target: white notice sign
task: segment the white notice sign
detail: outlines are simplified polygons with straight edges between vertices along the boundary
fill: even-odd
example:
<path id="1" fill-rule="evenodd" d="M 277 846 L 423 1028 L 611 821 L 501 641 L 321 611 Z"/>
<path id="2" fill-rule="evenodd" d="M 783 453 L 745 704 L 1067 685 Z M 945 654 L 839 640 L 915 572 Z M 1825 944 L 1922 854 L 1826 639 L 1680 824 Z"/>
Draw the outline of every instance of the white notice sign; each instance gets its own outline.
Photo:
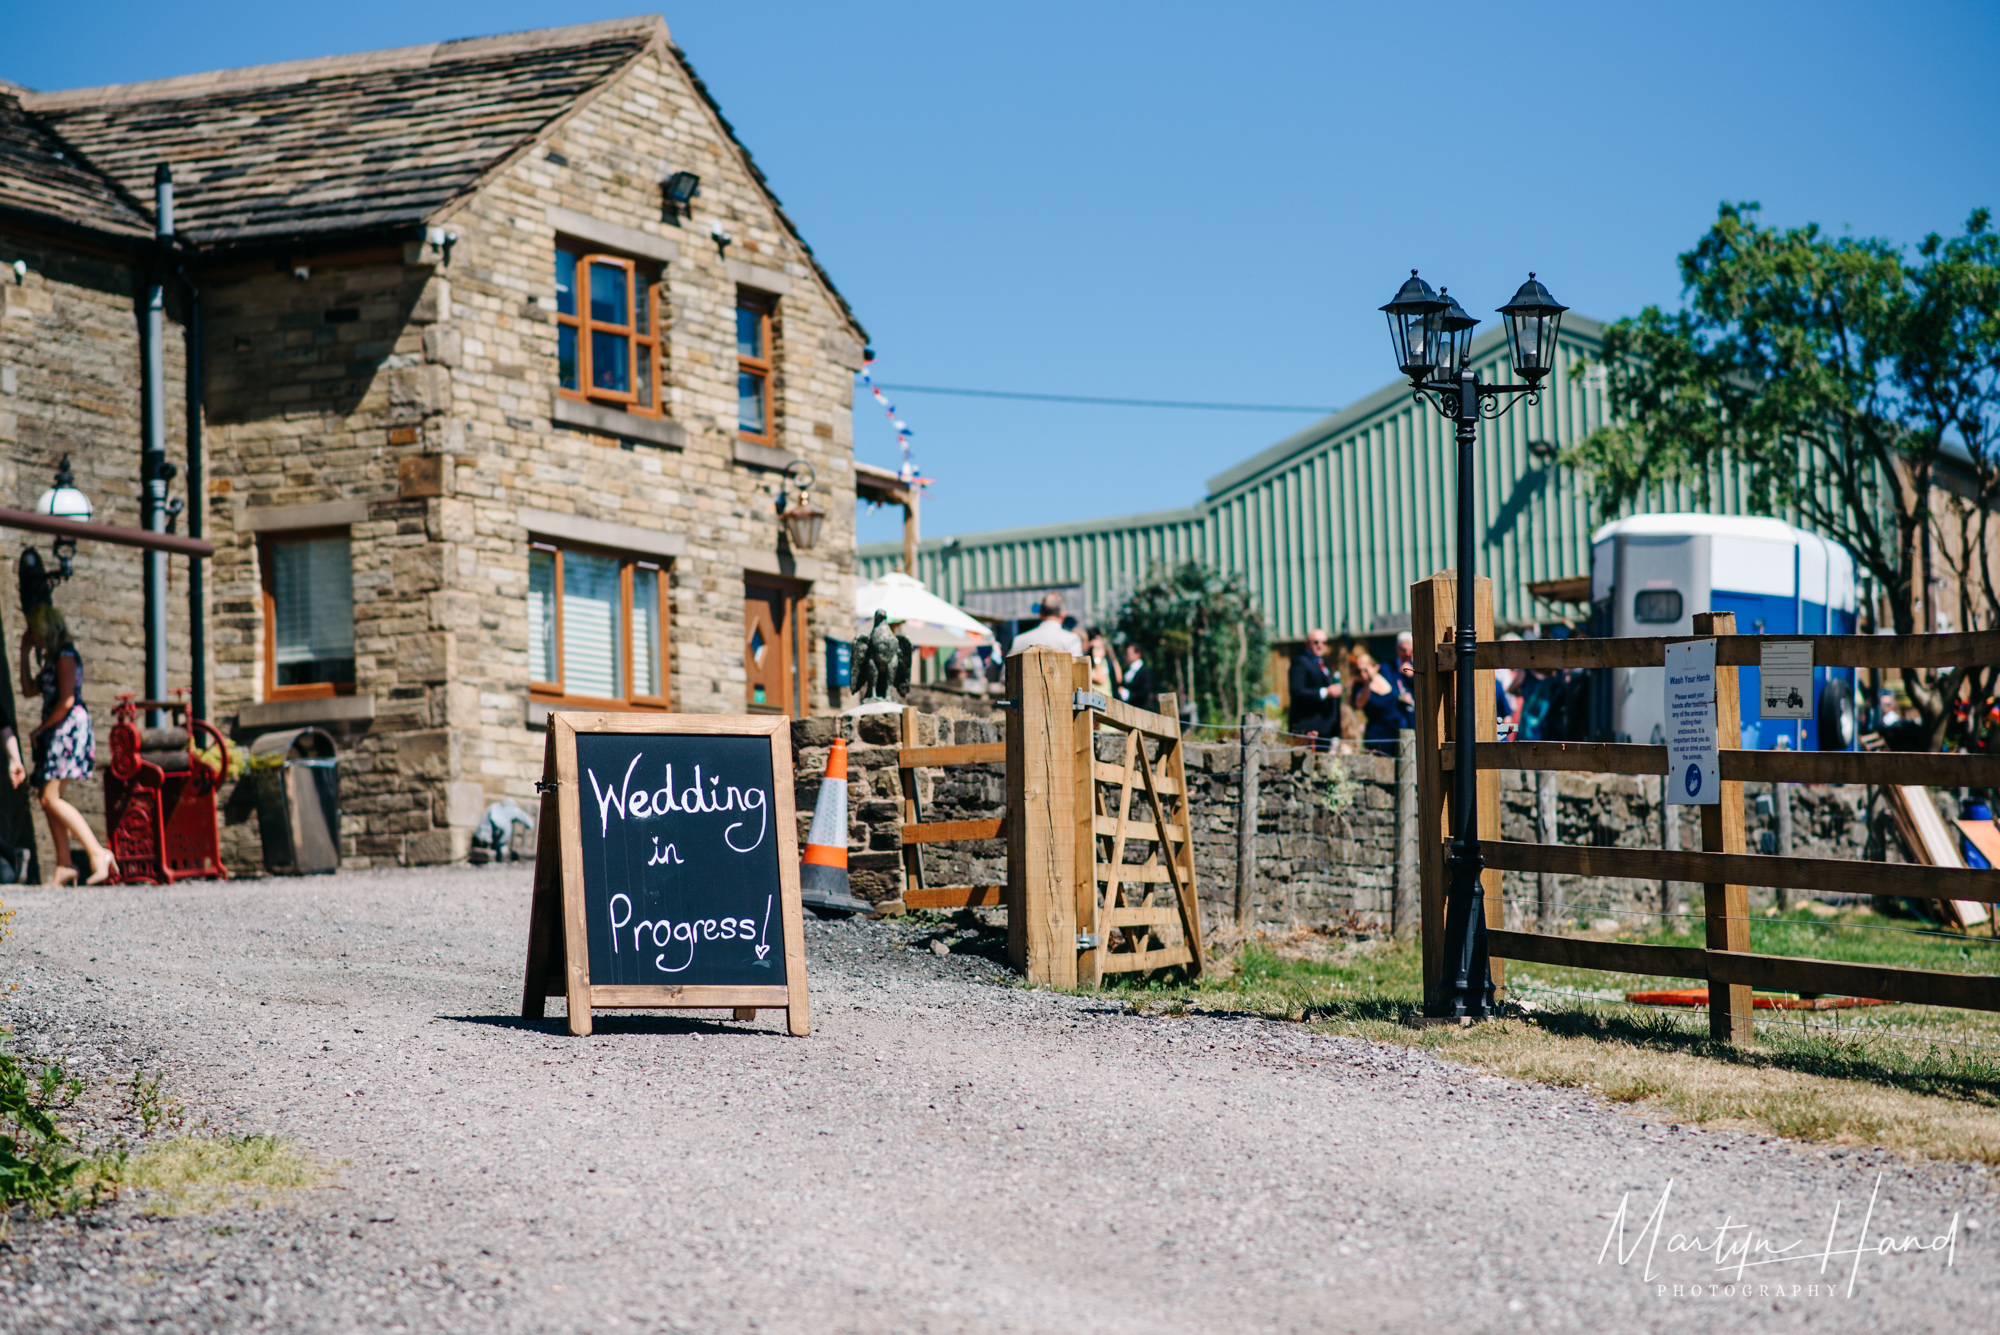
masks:
<path id="1" fill-rule="evenodd" d="M 1760 717 L 1766 719 L 1806 719 L 1812 716 L 1813 643 L 1809 640 L 1792 641 L 1766 641 L 1761 646 L 1759 694 L 1760 700 Z"/>
<path id="2" fill-rule="evenodd" d="M 1665 730 L 1669 754 L 1665 800 L 1670 804 L 1716 805 L 1720 802 L 1715 674 L 1716 643 L 1714 638 L 1669 644 L 1665 648 Z"/>

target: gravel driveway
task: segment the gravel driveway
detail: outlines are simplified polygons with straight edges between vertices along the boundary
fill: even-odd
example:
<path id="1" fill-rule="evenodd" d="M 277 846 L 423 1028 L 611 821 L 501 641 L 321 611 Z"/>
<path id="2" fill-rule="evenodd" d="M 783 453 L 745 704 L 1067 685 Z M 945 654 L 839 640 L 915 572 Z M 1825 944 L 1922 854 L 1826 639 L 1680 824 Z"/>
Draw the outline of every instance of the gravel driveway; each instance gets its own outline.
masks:
<path id="1" fill-rule="evenodd" d="M 161 1221 L 125 1201 L 75 1222 L 19 1223 L 0 1249 L 0 1328 L 15 1330 L 874 1331 L 1619 1331 L 2000 1329 L 1994 1174 L 1661 1125 L 1578 1093 L 1522 1086 L 1405 1050 L 1250 1019 L 1133 1017 L 1102 1001 L 1024 990 L 980 953 L 935 954 L 917 928 L 894 924 L 808 922 L 816 1034 L 787 1038 L 781 1020 L 602 1014 L 590 1039 L 517 1019 L 529 880 L 526 871 L 462 868 L 144 889 L 26 891 L 0 974 L 21 987 L 3 1006 L 24 1050 L 62 1050 L 85 1073 L 108 1079 L 143 1063 L 217 1126 L 291 1136 L 329 1169 L 328 1182 L 275 1207 Z M 1821 1253 L 1839 1201 L 1832 1251 L 1854 1249 L 1866 1214 L 1868 1254 L 1717 1270 L 1714 1254 L 1670 1249 L 1674 1235 L 1756 1240 Z M 1630 1197 L 1628 1248 L 1672 1180 L 1658 1247 L 1599 1259 L 1622 1198 Z M 1957 1214 L 1955 1250 L 1874 1254 L 1875 1240 L 1946 1235 Z"/>

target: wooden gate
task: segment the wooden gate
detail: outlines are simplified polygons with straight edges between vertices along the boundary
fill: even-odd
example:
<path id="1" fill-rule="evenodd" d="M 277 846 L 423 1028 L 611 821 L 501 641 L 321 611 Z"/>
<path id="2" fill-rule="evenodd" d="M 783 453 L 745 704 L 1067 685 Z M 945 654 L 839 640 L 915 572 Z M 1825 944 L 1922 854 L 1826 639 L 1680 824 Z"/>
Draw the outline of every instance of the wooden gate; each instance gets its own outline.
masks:
<path id="1" fill-rule="evenodd" d="M 1088 661 L 1039 646 L 1007 659 L 1011 715 L 1007 729 L 1009 958 L 1033 981 L 1059 987 L 1094 986 L 1108 973 L 1150 970 L 1180 963 L 1197 975 L 1204 964 L 1181 731 L 1174 714 L 1147 712 L 1089 691 Z M 1094 748 L 1101 728 L 1123 737 L 1120 762 L 1098 762 Z"/>
<path id="2" fill-rule="evenodd" d="M 1106 974 L 1144 971 L 1179 964 L 1198 977 L 1204 967 L 1183 744 L 1174 694 L 1161 696 L 1159 713 L 1141 710 L 1116 700 L 1092 701 L 1079 716 L 1089 721 L 1076 762 L 1091 794 L 1089 840 L 1079 850 L 1079 984 L 1094 987 Z M 1122 736 L 1117 762 L 1098 760 L 1095 741 L 1101 729 Z M 1137 862 L 1128 860 L 1128 853 L 1142 853 Z"/>
<path id="3" fill-rule="evenodd" d="M 1490 582 L 1481 579 L 1474 689 L 1480 710 L 1476 756 L 1489 940 L 1497 984 L 1504 958 L 1557 966 L 1708 980 L 1711 1036 L 1734 1044 L 1753 1041 L 1751 994 L 1756 988 L 2000 1011 L 2000 977 L 1760 954 L 1750 950 L 1749 885 L 1922 899 L 2000 902 L 2000 875 L 1994 871 L 1747 853 L 1743 782 L 2000 787 L 2000 756 L 1976 754 L 1741 750 L 1737 668 L 1760 665 L 1763 643 L 1811 641 L 1815 666 L 1900 669 L 2000 663 L 2000 634 L 1759 636 L 1736 634 L 1733 613 L 1696 615 L 1696 638 L 1715 638 L 1721 802 L 1701 809 L 1702 851 L 1525 843 L 1499 839 L 1497 771 L 1509 769 L 1664 775 L 1669 762 L 1665 745 L 1496 741 L 1492 673 L 1495 668 L 1548 670 L 1662 667 L 1667 638 L 1492 641 Z M 1705 946 L 1699 948 L 1583 939 L 1504 929 L 1504 872 L 1698 882 L 1704 885 Z M 1425 1007 L 1436 1013 L 1441 997 L 1447 801 L 1454 666 L 1448 628 L 1455 619 L 1455 576 L 1446 573 L 1411 587 L 1417 673 Z"/>

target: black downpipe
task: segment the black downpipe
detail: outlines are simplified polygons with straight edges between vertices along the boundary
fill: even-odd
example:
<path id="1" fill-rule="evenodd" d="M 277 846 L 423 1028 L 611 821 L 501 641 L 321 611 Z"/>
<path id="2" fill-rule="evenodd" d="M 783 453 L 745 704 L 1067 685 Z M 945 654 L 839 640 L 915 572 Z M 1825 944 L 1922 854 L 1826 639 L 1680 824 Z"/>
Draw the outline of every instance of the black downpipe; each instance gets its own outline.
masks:
<path id="1" fill-rule="evenodd" d="M 186 469 L 188 537 L 204 538 L 203 421 L 203 393 L 204 379 L 201 293 L 182 266 L 180 273 L 189 293 L 188 319 L 185 327 L 186 423 Z M 204 557 L 189 556 L 188 579 L 189 641 L 191 660 L 191 712 L 195 718 L 209 718 L 204 601 Z"/>

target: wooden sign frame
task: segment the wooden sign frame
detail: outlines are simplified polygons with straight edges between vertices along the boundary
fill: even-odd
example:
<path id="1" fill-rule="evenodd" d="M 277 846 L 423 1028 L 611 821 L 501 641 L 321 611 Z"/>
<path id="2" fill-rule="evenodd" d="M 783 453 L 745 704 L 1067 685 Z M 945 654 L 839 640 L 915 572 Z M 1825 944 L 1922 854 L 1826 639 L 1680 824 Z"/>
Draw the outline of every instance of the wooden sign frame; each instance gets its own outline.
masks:
<path id="1" fill-rule="evenodd" d="M 592 1009 L 639 1008 L 733 1009 L 738 1019 L 752 1019 L 760 1008 L 785 1009 L 790 1034 L 808 1036 L 811 1022 L 807 983 L 788 717 L 561 711 L 549 715 L 543 770 L 544 786 L 541 807 L 522 1010 L 524 1019 L 542 1019 L 548 996 L 567 997 L 569 1032 L 582 1037 L 592 1033 Z M 771 811 L 777 840 L 782 941 L 787 983 L 773 986 L 607 986 L 591 984 L 580 831 L 581 808 L 576 736 L 605 733 L 675 736 L 763 736 L 769 738 L 772 773 Z"/>

